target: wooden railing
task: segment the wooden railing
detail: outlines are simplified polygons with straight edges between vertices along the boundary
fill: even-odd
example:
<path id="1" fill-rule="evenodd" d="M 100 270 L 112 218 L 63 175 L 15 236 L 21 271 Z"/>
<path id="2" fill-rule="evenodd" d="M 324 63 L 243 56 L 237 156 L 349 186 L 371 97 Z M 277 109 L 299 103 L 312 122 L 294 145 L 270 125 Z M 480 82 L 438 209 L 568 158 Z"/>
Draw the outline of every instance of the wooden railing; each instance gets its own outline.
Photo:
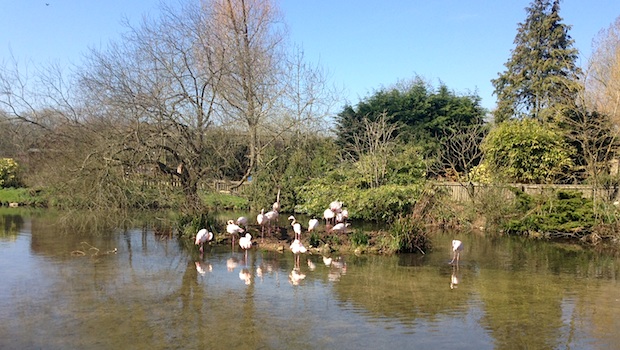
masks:
<path id="1" fill-rule="evenodd" d="M 497 191 L 508 199 L 514 198 L 514 194 L 509 188 L 517 188 L 528 194 L 542 194 L 556 190 L 568 190 L 581 192 L 584 198 L 595 198 L 599 200 L 612 201 L 620 200 L 618 189 L 614 188 L 594 187 L 590 185 L 569 185 L 547 184 L 510 184 L 494 185 L 471 183 L 449 182 L 436 182 L 435 185 L 446 190 L 448 194 L 454 201 L 465 202 L 471 201 L 471 193 L 475 196 L 486 191 Z"/>

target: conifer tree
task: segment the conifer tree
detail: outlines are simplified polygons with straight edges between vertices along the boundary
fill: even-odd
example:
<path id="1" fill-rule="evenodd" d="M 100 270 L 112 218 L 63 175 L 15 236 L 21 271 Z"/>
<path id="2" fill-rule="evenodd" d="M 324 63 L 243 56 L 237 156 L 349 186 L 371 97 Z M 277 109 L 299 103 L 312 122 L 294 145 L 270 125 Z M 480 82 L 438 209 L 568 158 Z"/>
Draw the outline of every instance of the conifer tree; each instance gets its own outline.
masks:
<path id="1" fill-rule="evenodd" d="M 519 23 L 511 58 L 505 64 L 506 70 L 496 79 L 492 80 L 497 98 L 497 108 L 494 113 L 496 122 L 501 122 L 513 118 L 519 119 L 532 118 L 544 122 L 552 121 L 555 114 L 573 106 L 580 88 L 578 78 L 581 73 L 576 63 L 579 51 L 573 47 L 574 41 L 568 33 L 571 26 L 562 23 L 562 19 L 559 14 L 560 8 L 560 0 L 533 0 L 526 9 L 527 17 L 524 23 Z"/>

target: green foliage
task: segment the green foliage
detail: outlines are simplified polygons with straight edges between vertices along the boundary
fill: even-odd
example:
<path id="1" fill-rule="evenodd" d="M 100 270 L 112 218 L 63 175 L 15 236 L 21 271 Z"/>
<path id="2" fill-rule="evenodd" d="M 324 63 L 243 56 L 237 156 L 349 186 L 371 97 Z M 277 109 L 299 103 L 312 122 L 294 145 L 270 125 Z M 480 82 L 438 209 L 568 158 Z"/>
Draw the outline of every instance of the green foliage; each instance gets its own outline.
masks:
<path id="1" fill-rule="evenodd" d="M 580 87 L 578 80 L 581 72 L 577 65 L 578 51 L 572 47 L 574 41 L 568 34 L 569 26 L 562 23 L 562 19 L 559 15 L 559 0 L 535 0 L 526 8 L 527 16 L 525 22 L 519 23 L 517 34 L 514 41 L 516 46 L 512 51 L 512 56 L 505 65 L 507 69 L 496 79 L 492 80 L 498 100 L 498 106 L 494 113 L 496 122 L 502 122 L 511 118 L 531 117 L 543 121 L 548 121 L 550 114 L 545 115 L 546 112 L 567 106 L 573 106 Z"/>
<path id="2" fill-rule="evenodd" d="M 536 120 L 516 120 L 500 124 L 489 133 L 481 146 L 485 156 L 485 162 L 492 174 L 500 178 L 506 178 L 512 181 L 527 183 L 549 183 L 562 174 L 572 165 L 571 156 L 575 151 L 566 143 L 562 135 L 555 130 L 544 126 Z"/>
<path id="3" fill-rule="evenodd" d="M 17 187 L 21 187 L 22 183 L 20 175 L 20 168 L 18 164 L 14 159 L 10 158 L 0 158 L 0 188 Z"/>
<path id="4" fill-rule="evenodd" d="M 526 194 L 518 190 L 514 190 L 517 197 L 515 207 L 516 211 L 521 214 L 519 218 L 508 221 L 505 228 L 508 233 L 515 234 L 522 234 L 530 232 L 546 233 L 553 232 L 569 232 L 586 231 L 592 228 L 596 222 L 593 206 L 593 202 L 589 199 L 583 198 L 581 192 L 569 191 L 558 191 L 549 195 L 540 195 L 534 196 Z"/>
<path id="5" fill-rule="evenodd" d="M 408 185 L 419 184 L 426 175 L 426 165 L 422 156 L 421 148 L 413 145 L 414 144 L 401 144 L 397 146 L 394 156 L 393 156 L 388 159 L 388 170 L 386 176 L 386 183 L 397 185 Z"/>
<path id="6" fill-rule="evenodd" d="M 294 211 L 321 217 L 324 211 L 332 200 L 343 201 L 349 212 L 349 217 L 357 219 L 389 222 L 400 213 L 409 212 L 419 197 L 425 182 L 425 165 L 418 148 L 411 145 L 398 145 L 398 151 L 388 160 L 385 178 L 383 186 L 372 187 L 369 179 L 356 163 L 343 163 L 341 167 L 324 173 L 322 177 L 316 177 L 300 186 L 297 193 L 297 204 Z"/>
<path id="7" fill-rule="evenodd" d="M 369 243 L 369 239 L 370 239 L 369 235 L 362 230 L 358 229 L 356 230 L 355 230 L 351 233 L 350 238 L 351 241 L 354 246 L 367 246 Z"/>
<path id="8" fill-rule="evenodd" d="M 388 115 L 390 123 L 399 125 L 398 134 L 402 140 L 421 146 L 425 153 L 437 148 L 439 144 L 437 137 L 445 130 L 469 125 L 482 123 L 485 111 L 480 105 L 480 98 L 476 96 L 458 96 L 442 84 L 437 90 L 417 76 L 411 83 L 405 84 L 388 89 L 379 90 L 373 95 L 359 102 L 355 107 L 347 106 L 336 116 L 336 125 L 337 143 L 341 148 L 348 151 L 355 142 L 356 135 L 362 134 L 364 129 L 364 120 L 376 121 L 383 114 Z"/>
<path id="9" fill-rule="evenodd" d="M 378 221 L 390 221 L 400 213 L 410 211 L 420 194 L 423 186 L 422 184 L 402 185 L 387 185 L 376 188 L 367 188 L 359 181 L 359 177 L 350 177 L 352 172 L 348 173 L 342 169 L 328 173 L 325 177 L 312 180 L 300 188 L 299 195 L 299 203 L 295 208 L 296 212 L 304 213 L 312 215 L 321 216 L 331 201 L 336 200 L 343 201 L 348 209 L 350 218 Z"/>
<path id="10" fill-rule="evenodd" d="M 314 231 L 310 234 L 309 241 L 309 245 L 313 247 L 319 247 L 319 246 L 321 243 L 321 239 L 320 235 L 316 232 Z"/>
<path id="11" fill-rule="evenodd" d="M 327 172 L 333 169 L 337 161 L 335 145 L 331 139 L 314 137 L 299 139 L 292 139 L 285 143 L 275 144 L 265 150 L 263 158 L 265 162 L 259 166 L 253 177 L 252 184 L 245 193 L 250 200 L 251 206 L 255 208 L 269 208 L 276 199 L 278 188 L 281 192 L 281 211 L 292 211 L 298 200 L 298 191 L 310 179 L 323 176 Z"/>

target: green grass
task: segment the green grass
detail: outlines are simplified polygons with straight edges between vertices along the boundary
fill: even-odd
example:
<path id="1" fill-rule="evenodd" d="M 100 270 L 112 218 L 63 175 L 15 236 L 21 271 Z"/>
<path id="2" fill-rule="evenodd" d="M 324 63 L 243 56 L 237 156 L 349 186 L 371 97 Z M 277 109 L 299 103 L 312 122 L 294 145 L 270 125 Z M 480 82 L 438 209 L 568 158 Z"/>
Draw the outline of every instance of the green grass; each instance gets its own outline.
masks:
<path id="1" fill-rule="evenodd" d="M 209 208 L 215 210 L 245 210 L 249 209 L 249 201 L 244 198 L 229 194 L 209 192 L 200 193 L 200 197 L 203 202 Z"/>
<path id="2" fill-rule="evenodd" d="M 20 205 L 37 206 L 44 206 L 45 201 L 39 192 L 26 188 L 0 188 L 0 205 L 7 206 L 11 203 L 19 203 Z"/>

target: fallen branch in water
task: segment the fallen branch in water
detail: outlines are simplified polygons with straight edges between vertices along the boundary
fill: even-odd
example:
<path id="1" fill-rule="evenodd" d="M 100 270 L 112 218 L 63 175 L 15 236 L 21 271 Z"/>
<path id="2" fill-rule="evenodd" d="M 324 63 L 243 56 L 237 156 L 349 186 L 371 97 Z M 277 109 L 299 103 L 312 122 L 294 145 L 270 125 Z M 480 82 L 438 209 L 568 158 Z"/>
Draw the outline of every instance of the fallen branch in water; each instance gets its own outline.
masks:
<path id="1" fill-rule="evenodd" d="M 100 249 L 91 245 L 88 243 L 83 241 L 83 242 L 79 243 L 89 249 L 79 250 L 75 250 L 71 252 L 72 257 L 73 256 L 84 256 L 89 252 L 91 257 L 94 256 L 98 256 L 100 251 Z M 109 254 L 113 253 L 116 254 L 117 252 L 117 248 L 112 249 L 114 250 L 109 250 L 102 254 Z"/>

